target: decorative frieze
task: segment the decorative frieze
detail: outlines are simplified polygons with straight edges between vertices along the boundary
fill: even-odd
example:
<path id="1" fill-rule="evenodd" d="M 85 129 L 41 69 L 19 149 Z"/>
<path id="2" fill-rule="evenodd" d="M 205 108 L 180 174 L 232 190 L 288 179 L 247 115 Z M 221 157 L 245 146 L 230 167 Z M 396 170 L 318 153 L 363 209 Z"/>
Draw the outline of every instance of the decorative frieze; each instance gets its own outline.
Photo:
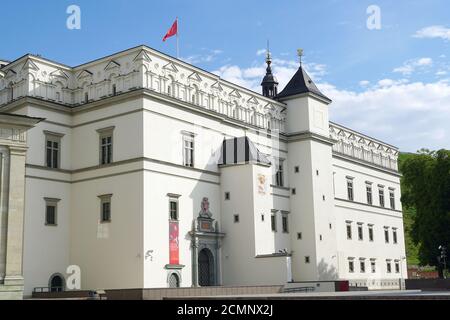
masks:
<path id="1" fill-rule="evenodd" d="M 115 55 L 113 59 L 104 59 L 75 68 L 71 68 L 53 63 L 39 57 L 28 56 L 21 62 L 9 65 L 0 78 L 0 106 L 25 96 L 30 96 L 52 101 L 71 106 L 79 105 L 106 98 L 113 95 L 140 88 L 144 88 L 196 106 L 263 129 L 279 130 L 283 133 L 286 114 L 284 106 L 275 101 L 229 83 L 210 73 L 205 72 L 146 48 L 139 48 L 135 50 Z"/>
<path id="2" fill-rule="evenodd" d="M 345 128 L 334 123 L 330 123 L 330 135 L 332 139 L 336 141 L 333 147 L 333 152 L 381 167 L 396 171 L 398 171 L 398 166 L 397 162 L 398 158 L 398 149 L 392 146 L 383 143 L 369 137 Z"/>

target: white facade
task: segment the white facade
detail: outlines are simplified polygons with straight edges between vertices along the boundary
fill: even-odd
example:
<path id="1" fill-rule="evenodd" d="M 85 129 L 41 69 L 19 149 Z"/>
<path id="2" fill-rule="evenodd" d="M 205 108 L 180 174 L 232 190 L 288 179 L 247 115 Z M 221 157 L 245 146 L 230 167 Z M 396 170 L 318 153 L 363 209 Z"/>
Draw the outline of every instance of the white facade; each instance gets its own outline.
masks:
<path id="1" fill-rule="evenodd" d="M 0 112 L 46 118 L 29 131 L 26 170 L 24 256 L 25 294 L 29 295 L 34 288 L 51 286 L 51 279 L 56 273 L 65 277 L 68 265 L 79 265 L 82 289 L 135 288 L 168 287 L 172 273 L 176 273 L 183 287 L 200 284 L 206 267 L 211 277 L 210 285 L 282 284 L 288 280 L 290 267 L 294 281 L 346 279 L 375 288 L 382 288 L 406 276 L 405 253 L 396 148 L 328 121 L 328 102 L 313 94 L 294 95 L 278 102 L 221 79 L 217 76 L 144 46 L 140 46 L 73 68 L 29 54 L 0 68 Z M 233 161 L 218 165 L 223 152 L 223 141 L 246 136 L 261 154 L 268 155 L 272 165 L 255 161 Z M 179 264 L 169 264 L 169 204 L 170 200 L 178 202 Z M 112 140 L 112 163 L 101 164 L 101 139 L 106 133 Z M 56 168 L 48 168 L 46 140 L 59 142 Z M 100 218 L 103 200 L 110 201 L 111 220 L 103 223 Z M 56 207 L 56 223 L 46 224 L 46 212 L 49 201 Z M 193 142 L 193 165 L 186 165 L 185 139 Z M 199 212 L 211 223 L 210 232 L 197 228 Z M 386 208 L 379 207 L 378 186 L 384 186 Z M 373 204 L 367 204 L 366 182 L 372 184 Z M 280 158 L 282 167 L 282 186 L 277 186 L 276 174 Z M 349 180 L 353 182 L 353 199 L 349 201 L 347 186 Z M 394 192 L 395 209 L 390 209 L 389 190 Z M 363 240 L 358 240 L 358 224 L 363 225 Z M 373 242 L 368 239 L 368 225 L 373 225 Z M 352 239 L 347 239 L 347 223 L 352 227 Z M 389 232 L 389 244 L 384 239 L 385 226 Z M 348 261 L 354 261 L 354 270 L 350 273 Z M 365 272 L 360 271 L 360 261 L 365 261 Z M 207 211 L 201 209 L 206 197 L 208 204 Z M 209 251 L 209 265 L 202 260 Z M 397 235 L 397 243 L 393 243 L 393 229 Z M 272 231 L 272 214 L 277 229 Z M 371 261 L 375 261 L 375 273 L 371 269 Z M 283 231 L 283 216 L 288 222 Z M 237 146 L 237 154 L 246 153 Z M 387 262 L 391 262 L 391 273 L 387 269 Z"/>

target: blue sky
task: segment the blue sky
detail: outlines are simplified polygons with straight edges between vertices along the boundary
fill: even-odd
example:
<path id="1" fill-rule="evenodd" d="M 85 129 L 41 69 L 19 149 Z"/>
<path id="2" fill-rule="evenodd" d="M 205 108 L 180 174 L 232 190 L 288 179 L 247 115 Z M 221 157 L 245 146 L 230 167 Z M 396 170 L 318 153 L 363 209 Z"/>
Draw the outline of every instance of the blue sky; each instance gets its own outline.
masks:
<path id="1" fill-rule="evenodd" d="M 0 58 L 13 60 L 26 53 L 37 54 L 72 66 L 141 44 L 145 44 L 175 56 L 175 39 L 169 39 L 165 44 L 161 40 L 177 15 L 180 20 L 180 51 L 183 59 L 254 90 L 259 90 L 258 83 L 264 70 L 262 51 L 268 38 L 274 58 L 274 69 L 282 87 L 296 68 L 296 49 L 300 47 L 305 49 L 304 60 L 306 67 L 320 87 L 335 102 L 330 106 L 332 120 L 385 140 L 407 151 L 414 151 L 422 147 L 434 149 L 450 147 L 450 33 L 449 2 L 444 0 L 373 1 L 355 0 L 282 1 L 251 0 L 231 1 L 194 0 L 188 1 L 100 0 L 9 1 L 2 3 Z M 66 25 L 66 9 L 71 3 L 81 7 L 81 30 L 67 30 Z M 365 26 L 369 16 L 366 12 L 369 5 L 377 5 L 381 11 L 381 30 L 370 30 Z"/>

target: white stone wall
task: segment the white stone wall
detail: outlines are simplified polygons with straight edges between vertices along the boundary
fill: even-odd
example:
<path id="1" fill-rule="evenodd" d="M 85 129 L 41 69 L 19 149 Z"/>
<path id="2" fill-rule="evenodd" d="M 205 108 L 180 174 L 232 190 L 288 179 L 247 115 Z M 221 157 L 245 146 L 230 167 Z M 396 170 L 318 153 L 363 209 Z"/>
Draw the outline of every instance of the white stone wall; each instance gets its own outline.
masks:
<path id="1" fill-rule="evenodd" d="M 399 176 L 362 166 L 358 166 L 337 158 L 333 159 L 335 195 L 335 212 L 337 219 L 337 239 L 339 255 L 339 274 L 341 278 L 354 279 L 398 279 L 407 277 L 407 270 L 406 261 L 402 259 L 405 255 L 405 245 L 403 221 L 400 198 L 400 183 Z M 347 177 L 353 177 L 354 202 L 347 201 Z M 378 193 L 378 185 L 385 185 L 385 208 L 380 208 Z M 372 182 L 373 206 L 367 205 L 366 181 Z M 395 202 L 396 210 L 390 210 L 389 193 L 389 188 L 395 188 Z M 351 274 L 348 269 L 348 257 L 354 258 L 355 264 L 355 271 Z M 366 258 L 366 273 L 360 273 L 359 258 Z M 352 240 L 347 239 L 346 224 L 351 221 L 352 230 Z M 363 230 L 363 240 L 358 240 L 357 225 L 362 222 Z M 373 224 L 374 240 L 369 242 L 368 225 Z M 370 269 L 370 259 L 376 259 L 376 272 L 372 273 Z M 389 227 L 389 243 L 385 243 L 384 227 Z M 392 273 L 387 273 L 386 259 L 391 259 Z M 393 228 L 397 228 L 397 244 L 393 244 Z M 402 271 L 395 273 L 395 260 L 399 261 Z"/>

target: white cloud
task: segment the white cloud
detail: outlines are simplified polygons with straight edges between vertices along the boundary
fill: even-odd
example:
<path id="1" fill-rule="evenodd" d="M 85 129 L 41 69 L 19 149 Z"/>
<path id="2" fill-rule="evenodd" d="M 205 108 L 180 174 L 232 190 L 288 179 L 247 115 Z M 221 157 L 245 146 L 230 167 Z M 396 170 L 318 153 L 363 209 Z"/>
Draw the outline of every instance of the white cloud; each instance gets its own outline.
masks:
<path id="1" fill-rule="evenodd" d="M 433 61 L 431 58 L 425 57 L 423 58 L 412 59 L 407 61 L 400 67 L 394 68 L 393 72 L 397 73 L 401 73 L 404 75 L 410 75 L 416 71 L 417 69 L 421 69 L 422 70 L 433 65 Z"/>
<path id="2" fill-rule="evenodd" d="M 410 80 L 404 79 L 395 80 L 391 79 L 382 79 L 381 81 L 380 79 L 374 87 L 377 88 L 382 88 L 391 87 L 394 85 L 400 85 L 408 82 Z"/>
<path id="3" fill-rule="evenodd" d="M 367 87 L 370 83 L 370 81 L 364 80 L 363 80 L 359 82 L 359 85 L 362 87 Z"/>
<path id="4" fill-rule="evenodd" d="M 436 25 L 423 28 L 417 31 L 413 36 L 413 37 L 420 38 L 440 38 L 446 40 L 450 40 L 450 28 L 447 28 L 443 26 Z"/>
<path id="5" fill-rule="evenodd" d="M 257 49 L 256 55 L 258 56 L 262 55 L 266 53 L 267 49 L 259 49 L 258 51 Z"/>
<path id="6" fill-rule="evenodd" d="M 206 63 L 214 61 L 223 51 L 218 49 L 213 49 L 201 48 L 202 54 L 197 54 L 191 55 L 187 57 L 182 57 L 181 60 L 191 64 Z"/>
<path id="7" fill-rule="evenodd" d="M 399 147 L 403 151 L 415 151 L 423 147 L 431 149 L 450 148 L 450 88 L 450 84 L 444 80 L 432 83 L 423 83 L 419 82 L 409 83 L 396 80 L 384 79 L 377 84 L 361 92 L 357 92 L 339 89 L 330 84 L 319 84 L 319 88 L 334 101 L 330 106 L 331 120 L 342 124 Z"/>

